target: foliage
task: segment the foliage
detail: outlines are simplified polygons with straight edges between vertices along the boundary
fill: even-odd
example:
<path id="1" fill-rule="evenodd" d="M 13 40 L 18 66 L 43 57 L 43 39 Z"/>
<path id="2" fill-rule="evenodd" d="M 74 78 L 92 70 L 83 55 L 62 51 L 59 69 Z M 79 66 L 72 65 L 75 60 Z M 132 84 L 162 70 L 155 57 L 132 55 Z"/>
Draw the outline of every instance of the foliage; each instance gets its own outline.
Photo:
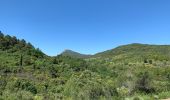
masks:
<path id="1" fill-rule="evenodd" d="M 20 40 L 15 37 L 11 37 L 0 32 L 0 100 L 101 100 L 120 100 L 124 99 L 135 100 L 153 100 L 156 98 L 166 98 L 170 97 L 170 46 L 165 45 L 163 46 L 152 45 L 136 44 L 132 44 L 123 46 L 91 56 L 85 57 L 79 57 L 62 54 L 54 57 L 50 57 L 44 54 L 41 50 L 37 49 L 30 43 L 27 43 L 24 39 Z"/>

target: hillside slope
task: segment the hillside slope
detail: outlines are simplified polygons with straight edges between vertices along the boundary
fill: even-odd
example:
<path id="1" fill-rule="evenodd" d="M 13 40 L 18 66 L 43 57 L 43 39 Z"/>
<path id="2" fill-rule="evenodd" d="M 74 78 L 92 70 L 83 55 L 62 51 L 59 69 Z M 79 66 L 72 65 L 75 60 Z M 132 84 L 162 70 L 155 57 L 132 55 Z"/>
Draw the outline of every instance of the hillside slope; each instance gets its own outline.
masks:
<path id="1" fill-rule="evenodd" d="M 46 55 L 38 49 L 35 48 L 31 43 L 27 43 L 24 39 L 21 40 L 17 39 L 14 35 L 13 37 L 8 35 L 4 35 L 1 31 L 0 34 L 0 61 L 1 61 L 0 63 L 6 65 L 15 66 L 19 66 L 21 57 L 23 61 L 23 64 L 28 65 L 32 64 L 33 62 L 34 61 L 38 59 L 46 57 Z"/>
<path id="2" fill-rule="evenodd" d="M 95 57 L 108 58 L 112 58 L 116 60 L 126 60 L 124 59 L 131 61 L 143 61 L 145 59 L 150 59 L 163 61 L 164 60 L 170 60 L 170 45 L 152 45 L 144 44 L 140 44 L 134 43 L 136 44 L 132 44 L 120 46 L 114 49 L 105 51 L 100 53 L 98 53 L 95 55 L 93 56 Z"/>
<path id="3" fill-rule="evenodd" d="M 157 97 L 161 99 L 170 97 L 170 69 L 169 50 L 169 46 L 143 45 L 145 44 L 132 44 L 118 47 L 112 50 L 110 50 L 88 57 L 79 53 L 72 51 L 68 50 L 64 52 L 60 55 L 54 57 L 50 57 L 46 55 L 38 49 L 34 47 L 29 43 L 24 40 L 20 40 L 14 37 L 0 33 L 0 100 L 104 100 L 123 100 L 126 98 L 132 100 L 141 100 L 155 100 L 152 98 Z"/>

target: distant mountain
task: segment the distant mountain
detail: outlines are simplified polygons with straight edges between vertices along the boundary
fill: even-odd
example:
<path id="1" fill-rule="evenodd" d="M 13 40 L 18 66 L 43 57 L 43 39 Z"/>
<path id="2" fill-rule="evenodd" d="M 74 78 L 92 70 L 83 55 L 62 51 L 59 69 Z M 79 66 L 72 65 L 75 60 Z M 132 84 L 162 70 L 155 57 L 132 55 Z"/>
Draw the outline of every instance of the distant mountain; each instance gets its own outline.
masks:
<path id="1" fill-rule="evenodd" d="M 61 53 L 61 55 L 74 57 L 79 58 L 87 58 L 91 56 L 91 55 L 82 54 L 71 50 L 66 49 L 68 50 L 65 50 L 65 51 Z"/>
<path id="2" fill-rule="evenodd" d="M 135 43 L 133 44 L 132 44 L 120 46 L 114 49 L 109 50 L 95 54 L 93 57 L 108 58 L 113 58 L 117 60 L 130 60 L 137 61 L 145 59 L 163 60 L 169 60 L 170 58 L 170 45 L 153 45 L 143 44 Z"/>

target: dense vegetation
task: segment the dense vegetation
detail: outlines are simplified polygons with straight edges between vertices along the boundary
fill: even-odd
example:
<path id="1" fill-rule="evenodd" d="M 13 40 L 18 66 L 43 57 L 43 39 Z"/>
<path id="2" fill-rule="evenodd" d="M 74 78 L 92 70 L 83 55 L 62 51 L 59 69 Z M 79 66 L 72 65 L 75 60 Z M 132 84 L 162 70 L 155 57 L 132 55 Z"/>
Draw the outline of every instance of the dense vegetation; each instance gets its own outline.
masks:
<path id="1" fill-rule="evenodd" d="M 15 37 L 12 37 L 8 35 L 5 35 L 0 32 L 0 100 L 120 100 L 124 99 L 131 100 L 152 100 L 166 98 L 170 97 L 170 46 L 145 45 L 143 44 L 134 44 L 123 46 L 88 57 L 78 57 L 67 55 L 62 54 L 55 57 L 50 57 L 46 55 L 38 49 L 34 47 L 29 43 L 24 40 L 20 40 Z"/>

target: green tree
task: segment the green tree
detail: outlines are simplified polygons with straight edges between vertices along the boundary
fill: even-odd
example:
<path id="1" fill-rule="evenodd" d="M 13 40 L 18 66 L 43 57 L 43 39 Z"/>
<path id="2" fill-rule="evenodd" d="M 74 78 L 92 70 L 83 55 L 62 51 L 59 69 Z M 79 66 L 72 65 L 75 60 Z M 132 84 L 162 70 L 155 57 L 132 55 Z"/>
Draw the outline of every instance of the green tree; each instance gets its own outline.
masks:
<path id="1" fill-rule="evenodd" d="M 150 93 L 155 92 L 155 90 L 151 85 L 151 81 L 152 83 L 151 77 L 149 73 L 150 72 L 143 72 L 139 74 L 139 79 L 137 80 L 136 89 L 143 92 Z"/>

